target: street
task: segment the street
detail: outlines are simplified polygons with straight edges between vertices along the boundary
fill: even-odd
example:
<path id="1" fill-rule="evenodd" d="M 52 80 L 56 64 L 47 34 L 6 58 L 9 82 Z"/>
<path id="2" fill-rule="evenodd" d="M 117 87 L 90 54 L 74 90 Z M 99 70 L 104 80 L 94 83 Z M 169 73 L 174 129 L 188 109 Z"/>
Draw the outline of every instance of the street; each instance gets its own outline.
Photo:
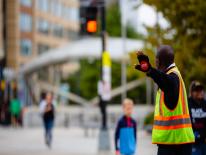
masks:
<path id="1" fill-rule="evenodd" d="M 43 131 L 41 128 L 23 129 L 4 128 L 0 127 L 0 154 L 3 155 L 48 155 L 46 154 L 55 155 L 82 155 L 89 154 L 87 155 L 110 154 L 114 154 L 113 131 L 110 131 L 110 135 L 112 148 L 110 152 L 102 153 L 98 153 L 98 130 L 90 130 L 87 132 L 87 136 L 85 136 L 85 130 L 78 128 L 58 128 L 54 129 L 53 145 L 51 149 L 47 148 L 44 143 L 43 135 Z M 140 130 L 138 133 L 138 137 L 137 154 L 140 155 L 156 155 L 156 146 L 151 144 L 151 136 L 144 131 Z"/>

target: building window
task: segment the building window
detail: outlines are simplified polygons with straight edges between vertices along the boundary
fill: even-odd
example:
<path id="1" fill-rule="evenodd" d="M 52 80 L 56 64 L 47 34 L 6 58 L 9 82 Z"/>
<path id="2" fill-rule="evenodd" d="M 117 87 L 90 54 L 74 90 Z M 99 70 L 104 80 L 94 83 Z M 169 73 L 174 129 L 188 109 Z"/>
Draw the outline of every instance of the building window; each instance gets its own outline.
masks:
<path id="1" fill-rule="evenodd" d="M 49 0 L 38 0 L 37 2 L 37 6 L 39 10 L 46 12 L 50 11 L 49 10 Z"/>
<path id="2" fill-rule="evenodd" d="M 27 39 L 22 39 L 20 45 L 20 49 L 21 55 L 26 56 L 28 56 L 32 54 L 32 44 L 31 40 Z"/>
<path id="3" fill-rule="evenodd" d="M 64 5 L 59 1 L 55 0 L 50 0 L 50 12 L 54 15 L 60 17 L 64 17 L 63 12 Z"/>
<path id="4" fill-rule="evenodd" d="M 71 18 L 71 10 L 68 6 L 64 6 L 62 11 L 63 13 L 63 18 L 67 20 L 70 20 Z"/>
<path id="5" fill-rule="evenodd" d="M 38 54 L 40 55 L 46 52 L 50 49 L 48 45 L 42 44 L 38 44 Z"/>
<path id="6" fill-rule="evenodd" d="M 63 18 L 69 20 L 76 22 L 80 21 L 79 20 L 79 8 L 76 8 L 64 6 L 62 10 Z"/>
<path id="7" fill-rule="evenodd" d="M 25 13 L 21 13 L 20 18 L 20 30 L 24 32 L 31 32 L 32 28 L 32 19 L 31 15 Z"/>
<path id="8" fill-rule="evenodd" d="M 39 19 L 37 22 L 37 28 L 38 32 L 45 34 L 48 34 L 49 32 L 49 22 L 43 19 Z"/>
<path id="9" fill-rule="evenodd" d="M 66 15 L 67 15 L 67 6 L 64 6 L 63 4 L 62 12 L 62 16 L 64 19 L 68 19 Z"/>
<path id="10" fill-rule="evenodd" d="M 79 20 L 79 8 L 67 8 L 71 10 L 68 11 L 68 15 L 70 15 L 70 19 L 73 21 L 78 22 Z"/>
<path id="11" fill-rule="evenodd" d="M 56 10 L 56 1 L 54 0 L 50 0 L 50 11 L 53 15 L 54 14 L 56 13 L 55 8 Z"/>
<path id="12" fill-rule="evenodd" d="M 63 37 L 63 27 L 61 25 L 53 24 L 52 28 L 52 32 L 54 36 L 59 37 Z"/>
<path id="13" fill-rule="evenodd" d="M 61 17 L 62 8 L 62 4 L 59 2 L 57 2 L 56 11 L 56 15 L 59 17 Z"/>
<path id="14" fill-rule="evenodd" d="M 20 1 L 21 5 L 29 7 L 33 6 L 32 5 L 32 0 L 22 0 Z"/>

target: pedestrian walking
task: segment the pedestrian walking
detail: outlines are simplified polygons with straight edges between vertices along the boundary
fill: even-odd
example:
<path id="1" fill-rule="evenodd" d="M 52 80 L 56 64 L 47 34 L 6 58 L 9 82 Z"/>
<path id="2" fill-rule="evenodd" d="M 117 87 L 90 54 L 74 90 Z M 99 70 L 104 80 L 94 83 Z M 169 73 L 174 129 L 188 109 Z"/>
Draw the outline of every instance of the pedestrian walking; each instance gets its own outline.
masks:
<path id="1" fill-rule="evenodd" d="M 119 119 L 115 132 L 115 143 L 116 155 L 134 155 L 136 150 L 136 146 L 137 136 L 136 137 L 137 131 L 137 125 L 135 120 L 131 117 L 133 110 L 133 101 L 130 99 L 125 99 L 122 104 L 124 115 Z"/>
<path id="2" fill-rule="evenodd" d="M 183 79 L 174 61 L 174 52 L 171 46 L 166 45 L 162 45 L 157 49 L 156 60 L 156 65 L 157 69 L 153 68 L 150 63 L 148 56 L 141 52 L 137 52 L 137 56 L 139 64 L 135 65 L 136 69 L 147 74 L 147 76 L 151 77 L 158 86 L 159 87 L 157 92 L 156 99 L 154 117 L 154 121 L 152 133 L 152 143 L 157 144 L 158 148 L 157 155 L 191 155 L 192 151 L 192 143 L 194 143 L 194 136 L 191 122 L 190 118 L 187 98 L 186 91 Z"/>
<path id="3" fill-rule="evenodd" d="M 195 142 L 192 146 L 192 155 L 206 155 L 206 103 L 204 97 L 204 88 L 202 84 L 201 86 L 201 83 L 197 81 L 194 81 L 191 83 L 190 90 L 189 105 L 190 112 L 191 116 L 193 130 L 195 137 Z"/>
<path id="4" fill-rule="evenodd" d="M 43 121 L 45 132 L 45 142 L 47 146 L 51 148 L 52 138 L 52 130 L 54 125 L 55 113 L 55 107 L 53 101 L 53 97 L 51 93 L 47 93 L 46 96 L 45 100 L 42 100 L 40 104 L 40 110 Z"/>
<path id="5" fill-rule="evenodd" d="M 11 122 L 13 127 L 18 127 L 19 125 L 19 121 L 21 114 L 21 105 L 20 101 L 17 96 L 17 94 L 15 91 L 13 98 L 10 103 L 10 107 L 9 110 L 10 108 L 11 118 Z"/>
<path id="6" fill-rule="evenodd" d="M 107 107 L 108 101 L 109 101 L 111 97 L 110 94 L 110 86 L 104 81 L 99 81 L 98 84 L 98 88 L 99 102 L 99 106 L 101 114 L 101 128 L 102 130 L 106 130 L 107 128 Z"/>

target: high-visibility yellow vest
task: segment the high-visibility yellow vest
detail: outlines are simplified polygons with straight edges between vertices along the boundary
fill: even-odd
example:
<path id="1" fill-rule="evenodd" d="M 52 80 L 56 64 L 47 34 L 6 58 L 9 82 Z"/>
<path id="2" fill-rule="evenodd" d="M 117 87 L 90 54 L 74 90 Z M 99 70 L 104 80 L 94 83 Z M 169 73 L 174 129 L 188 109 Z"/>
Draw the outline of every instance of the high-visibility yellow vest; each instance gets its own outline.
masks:
<path id="1" fill-rule="evenodd" d="M 169 109 L 166 105 L 164 101 L 164 92 L 159 89 L 158 89 L 156 97 L 156 101 L 154 117 L 154 121 L 152 135 L 152 143 L 155 144 L 180 144 L 193 143 L 195 140 L 192 128 L 189 112 L 188 107 L 187 96 L 185 86 L 183 80 L 179 71 L 176 66 L 167 72 L 167 74 L 174 73 L 179 77 L 179 96 L 177 106 L 172 110 Z"/>

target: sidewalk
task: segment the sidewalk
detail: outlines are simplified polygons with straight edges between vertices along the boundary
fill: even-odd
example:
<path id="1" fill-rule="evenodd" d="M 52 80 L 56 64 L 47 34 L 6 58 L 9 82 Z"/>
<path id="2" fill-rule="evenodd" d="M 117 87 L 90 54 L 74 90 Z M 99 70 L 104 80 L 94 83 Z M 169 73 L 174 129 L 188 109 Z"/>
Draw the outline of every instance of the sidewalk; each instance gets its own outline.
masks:
<path id="1" fill-rule="evenodd" d="M 43 131 L 41 128 L 29 129 L 20 129 L 4 128 L 0 128 L 0 154 L 5 155 L 101 155 L 98 151 L 98 130 L 90 131 L 89 132 L 86 138 L 84 130 L 77 128 L 68 129 L 64 128 L 58 128 L 54 130 L 54 134 L 53 145 L 52 149 L 49 149 L 45 146 L 43 136 Z M 138 145 L 137 150 L 138 148 L 137 155 L 156 155 L 156 146 L 151 144 L 151 137 L 143 131 L 138 131 Z M 113 131 L 110 131 L 110 135 L 112 148 L 110 153 L 104 153 L 104 155 L 114 154 L 113 135 Z"/>

